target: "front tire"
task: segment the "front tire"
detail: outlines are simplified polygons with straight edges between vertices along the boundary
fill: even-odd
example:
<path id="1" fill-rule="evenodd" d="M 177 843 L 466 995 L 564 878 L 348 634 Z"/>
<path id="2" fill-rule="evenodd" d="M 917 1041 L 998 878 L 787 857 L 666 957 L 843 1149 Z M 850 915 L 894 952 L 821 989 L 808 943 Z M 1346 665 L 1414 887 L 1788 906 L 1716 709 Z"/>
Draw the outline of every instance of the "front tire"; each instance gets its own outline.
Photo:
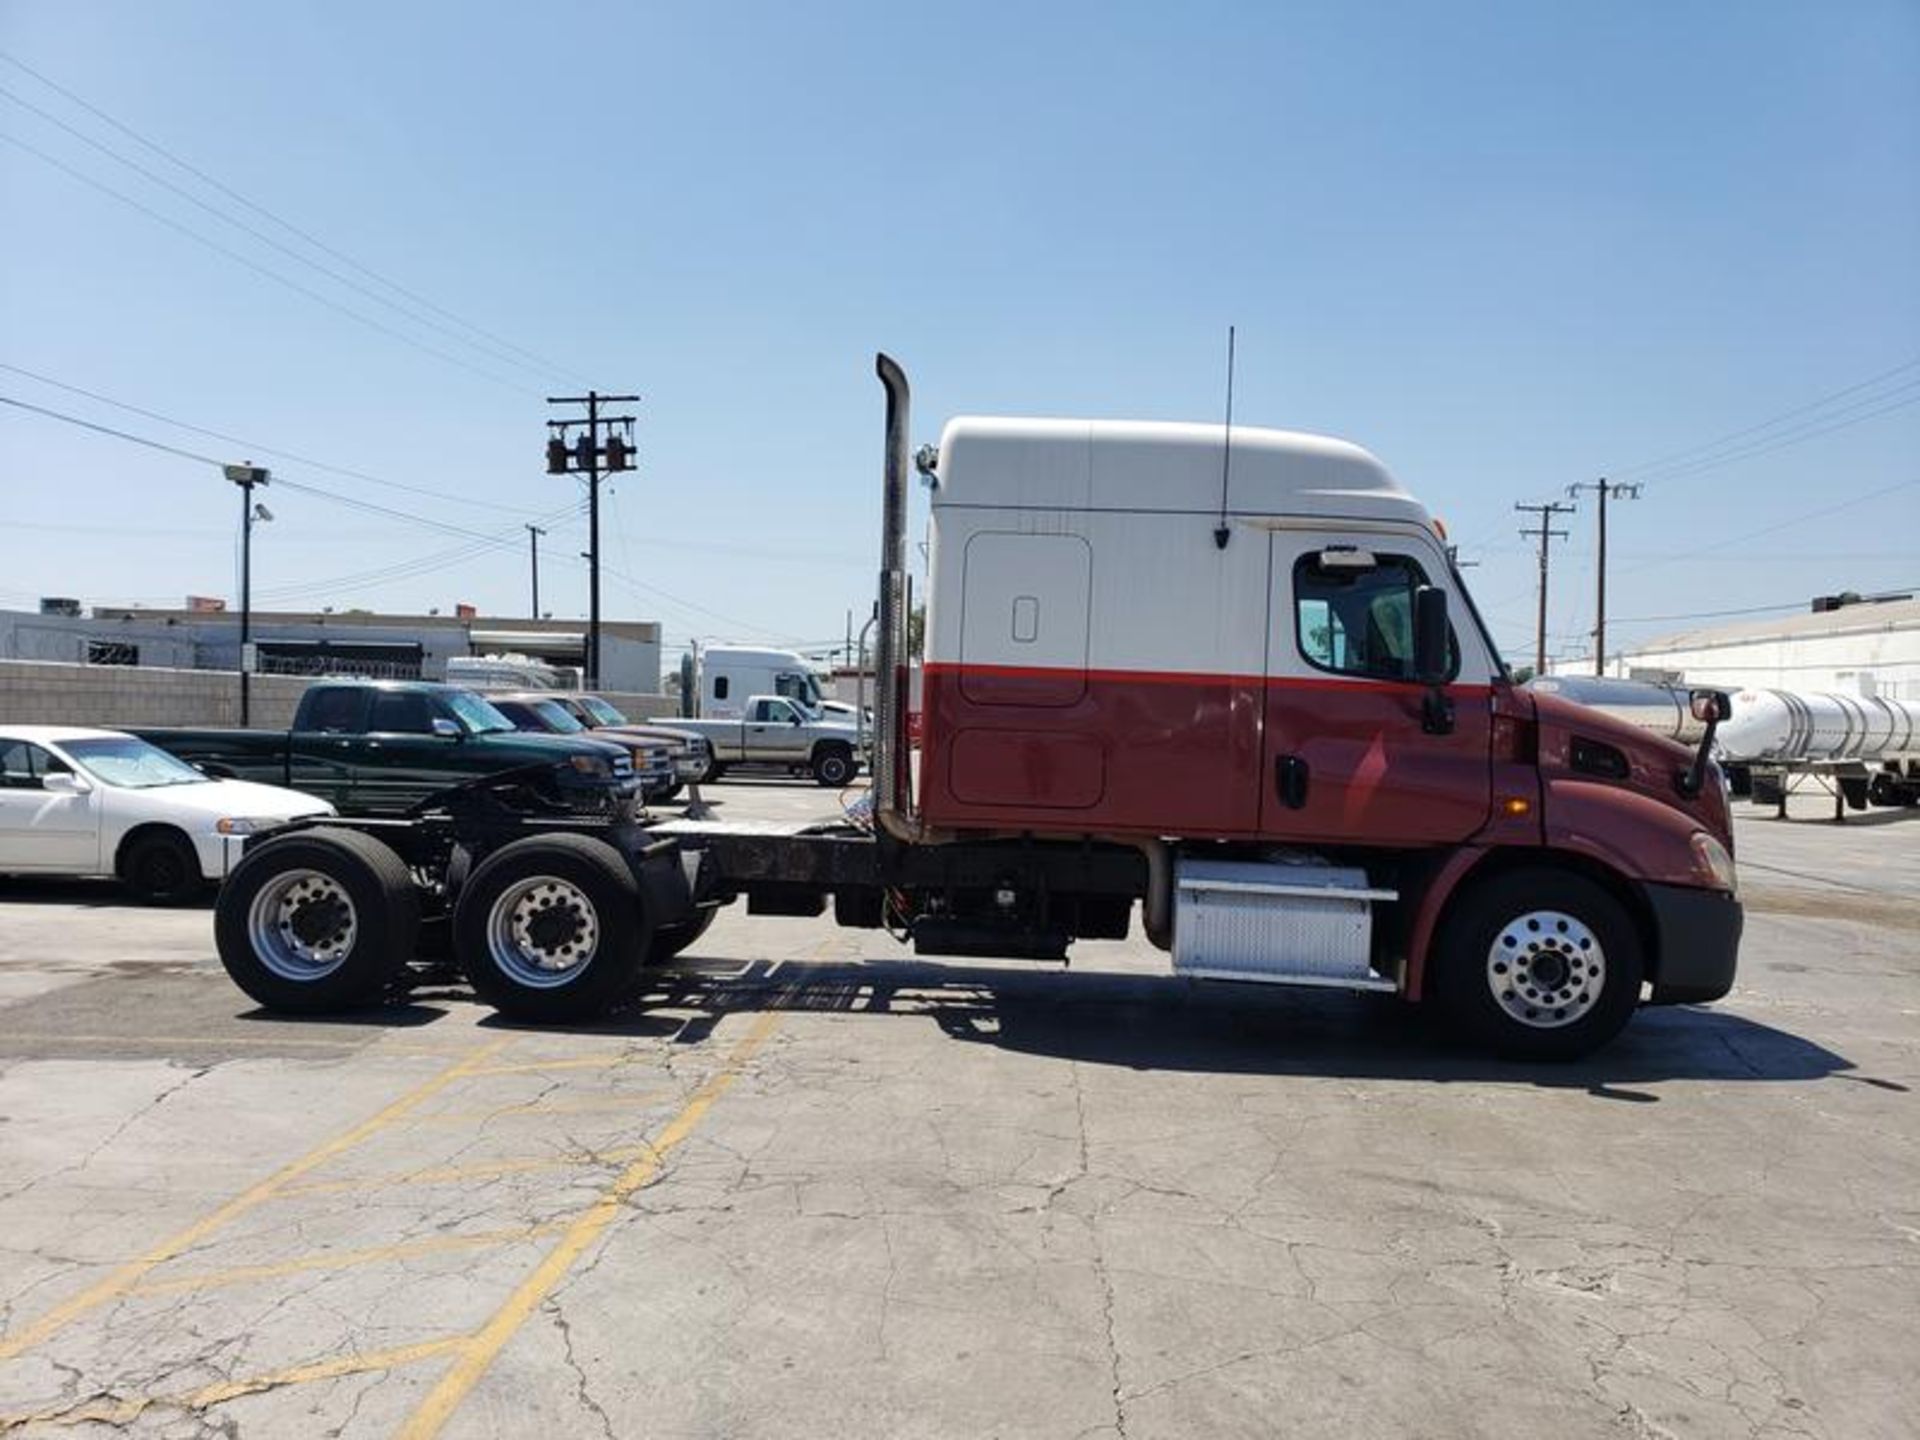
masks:
<path id="1" fill-rule="evenodd" d="M 339 1012 L 378 1003 L 397 982 L 414 950 L 419 924 L 418 897 L 406 866 L 389 847 L 359 832 L 323 827 L 270 841 L 245 855 L 222 888 L 215 914 L 216 945 L 224 968 L 241 989 L 268 1010 L 299 1014 Z"/>
<path id="2" fill-rule="evenodd" d="M 836 744 L 822 745 L 814 754 L 811 765 L 811 772 L 817 784 L 827 788 L 840 788 L 851 782 L 856 772 L 856 766 L 851 750 L 844 746 Z"/>
<path id="3" fill-rule="evenodd" d="M 601 1015 L 632 992 L 650 938 L 637 881 L 624 856 L 605 841 L 588 836 L 557 834 L 530 837 L 502 847 L 478 866 L 462 890 L 453 921 L 454 953 L 479 996 L 506 1016 L 535 1023 L 573 1022 Z"/>
<path id="4" fill-rule="evenodd" d="M 201 894 L 206 888 L 197 853 L 191 841 L 177 830 L 166 828 L 150 831 L 138 837 L 127 848 L 120 864 L 121 877 L 127 889 L 140 903 L 157 906 L 175 906 L 187 903 Z"/>
<path id="5" fill-rule="evenodd" d="M 1510 1057 L 1542 1062 L 1580 1059 L 1612 1040 L 1630 1019 L 1638 1003 L 1645 970 L 1643 947 L 1637 928 L 1621 904 L 1599 884 L 1581 875 L 1543 868 L 1509 872 L 1478 885 L 1451 911 L 1436 949 L 1435 998 L 1456 1027 L 1481 1044 Z"/>

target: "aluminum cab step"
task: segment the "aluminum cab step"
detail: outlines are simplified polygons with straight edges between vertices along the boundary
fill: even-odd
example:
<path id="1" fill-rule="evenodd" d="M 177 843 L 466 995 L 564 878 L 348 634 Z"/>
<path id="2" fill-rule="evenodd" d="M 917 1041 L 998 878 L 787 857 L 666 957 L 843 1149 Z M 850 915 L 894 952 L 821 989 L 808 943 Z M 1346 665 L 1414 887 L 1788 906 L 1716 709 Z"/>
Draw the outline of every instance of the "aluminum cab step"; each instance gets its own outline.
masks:
<path id="1" fill-rule="evenodd" d="M 1397 900 L 1397 892 L 1371 887 L 1364 870 L 1313 863 L 1227 861 L 1182 857 L 1176 861 L 1173 966 L 1175 973 L 1203 978 L 1395 992 L 1398 983 L 1372 969 L 1372 905 Z"/>

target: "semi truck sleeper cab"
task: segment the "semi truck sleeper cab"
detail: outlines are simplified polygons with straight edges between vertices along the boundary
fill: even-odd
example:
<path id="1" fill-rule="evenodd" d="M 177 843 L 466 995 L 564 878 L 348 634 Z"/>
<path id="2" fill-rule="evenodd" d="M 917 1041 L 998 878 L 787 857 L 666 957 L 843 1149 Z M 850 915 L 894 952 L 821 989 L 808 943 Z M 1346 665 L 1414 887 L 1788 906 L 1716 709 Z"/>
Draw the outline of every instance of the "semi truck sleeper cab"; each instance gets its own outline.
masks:
<path id="1" fill-rule="evenodd" d="M 398 828 L 310 827 L 257 845 L 230 883 L 220 913 L 245 910 L 281 846 L 300 845 L 303 866 L 334 842 L 349 865 L 369 841 L 393 851 L 416 878 L 398 899 L 360 881 L 367 905 L 449 919 L 455 954 L 483 995 L 523 1018 L 572 1017 L 619 1002 L 641 966 L 689 943 L 722 904 L 887 928 L 924 954 L 1062 959 L 1074 939 L 1124 937 L 1134 914 L 1178 975 L 1382 991 L 1433 1004 L 1494 1049 L 1539 1059 L 1581 1055 L 1614 1036 L 1641 1002 L 1711 1001 L 1731 988 L 1741 923 L 1725 792 L 1706 755 L 1615 719 L 1513 685 L 1427 511 L 1364 449 L 1338 440 L 1274 430 L 1124 422 L 959 418 L 919 468 L 932 489 L 922 737 L 916 763 L 905 736 L 908 384 L 897 364 L 879 356 L 887 410 L 871 809 L 790 833 L 686 819 L 590 827 L 500 814 L 462 795 Z M 313 962 L 272 966 L 271 935 L 221 920 L 222 954 L 237 981 L 269 1005 L 330 1007 L 367 993 Z M 344 930 L 353 947 L 392 931 L 366 968 L 387 983 L 410 962 L 406 923 Z M 1694 701 L 1710 733 L 1727 702 L 1703 691 Z"/>

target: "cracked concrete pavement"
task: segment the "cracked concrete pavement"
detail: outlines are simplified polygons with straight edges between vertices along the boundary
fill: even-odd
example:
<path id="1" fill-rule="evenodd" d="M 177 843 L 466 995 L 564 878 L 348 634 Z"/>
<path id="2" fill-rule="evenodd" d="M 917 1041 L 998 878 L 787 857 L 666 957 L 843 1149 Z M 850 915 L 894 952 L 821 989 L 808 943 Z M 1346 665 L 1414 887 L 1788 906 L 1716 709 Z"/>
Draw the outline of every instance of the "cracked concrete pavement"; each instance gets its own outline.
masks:
<path id="1" fill-rule="evenodd" d="M 1480 1059 L 1379 998 L 1185 984 L 1141 941 L 1077 946 L 1071 974 L 1049 966 L 920 962 L 881 935 L 731 912 L 629 1013 L 574 1033 L 506 1028 L 452 986 L 370 1016 L 296 1023 L 259 1016 L 217 969 L 207 911 L 138 911 L 104 887 L 0 884 L 0 1432 L 25 1436 L 970 1436 L 1901 1437 L 1920 1433 L 1920 1121 L 1920 817 L 1880 813 L 1832 828 L 1812 805 L 1784 826 L 1744 807 L 1738 831 L 1750 915 L 1739 990 L 1718 1007 L 1644 1012 L 1614 1048 L 1582 1065 L 1541 1070 Z M 821 807 L 811 786 L 719 786 L 726 813 L 780 817 Z M 467 1385 L 453 1384 L 478 1335 L 498 1342 Z"/>

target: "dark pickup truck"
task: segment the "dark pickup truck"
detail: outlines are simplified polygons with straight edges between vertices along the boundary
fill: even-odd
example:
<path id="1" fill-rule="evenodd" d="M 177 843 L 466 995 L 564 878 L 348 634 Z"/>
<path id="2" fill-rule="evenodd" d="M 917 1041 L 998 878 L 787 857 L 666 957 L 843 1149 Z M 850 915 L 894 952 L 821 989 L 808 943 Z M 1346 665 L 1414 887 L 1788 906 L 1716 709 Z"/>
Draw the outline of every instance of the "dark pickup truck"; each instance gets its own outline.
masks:
<path id="1" fill-rule="evenodd" d="M 628 747 L 583 737 L 525 735 L 481 697 L 457 687 L 421 682 L 317 682 L 302 695 L 292 730 L 158 728 L 131 732 L 214 775 L 285 786 L 330 802 L 344 815 L 398 815 L 442 790 L 482 776 L 528 768 L 531 782 L 568 808 L 602 810 L 635 796 L 638 785 Z"/>

